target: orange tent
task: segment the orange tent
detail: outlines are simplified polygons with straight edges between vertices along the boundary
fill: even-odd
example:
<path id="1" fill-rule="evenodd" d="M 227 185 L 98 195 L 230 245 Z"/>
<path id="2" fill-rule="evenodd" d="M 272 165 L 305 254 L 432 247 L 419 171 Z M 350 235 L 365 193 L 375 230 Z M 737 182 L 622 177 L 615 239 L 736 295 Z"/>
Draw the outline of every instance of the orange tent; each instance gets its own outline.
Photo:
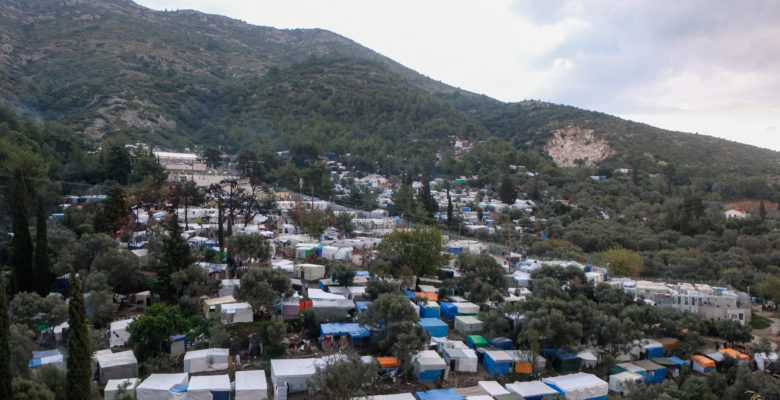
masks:
<path id="1" fill-rule="evenodd" d="M 742 361 L 746 361 L 750 359 L 751 358 L 747 355 L 742 353 L 734 349 L 730 348 L 727 348 L 719 350 L 719 352 L 736 360 Z"/>
<path id="2" fill-rule="evenodd" d="M 715 361 L 705 356 L 699 355 L 694 355 L 690 357 L 692 361 L 697 363 L 701 365 L 706 368 L 709 367 L 714 367 L 716 366 Z"/>
<path id="3" fill-rule="evenodd" d="M 526 374 L 531 374 L 533 373 L 532 366 L 530 362 L 515 362 L 514 367 L 514 371 L 515 373 Z"/>
<path id="4" fill-rule="evenodd" d="M 376 359 L 380 364 L 383 369 L 388 368 L 400 367 L 400 362 L 394 357 L 377 357 Z"/>
<path id="5" fill-rule="evenodd" d="M 429 301 L 438 301 L 438 294 L 435 292 L 415 292 L 415 295 L 426 299 Z"/>

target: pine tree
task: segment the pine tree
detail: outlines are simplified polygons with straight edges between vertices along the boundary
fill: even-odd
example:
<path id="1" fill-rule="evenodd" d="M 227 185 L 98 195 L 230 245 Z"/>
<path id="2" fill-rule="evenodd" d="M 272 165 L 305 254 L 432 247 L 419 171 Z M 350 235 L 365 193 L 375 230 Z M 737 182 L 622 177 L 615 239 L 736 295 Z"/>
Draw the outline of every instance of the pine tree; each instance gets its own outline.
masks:
<path id="1" fill-rule="evenodd" d="M 448 188 L 447 191 L 447 202 L 448 200 L 447 209 L 447 222 L 451 224 L 453 221 L 453 205 L 452 203 L 450 193 Z"/>
<path id="2" fill-rule="evenodd" d="M 8 399 L 12 398 L 11 382 L 10 361 L 9 334 L 10 324 L 6 296 L 5 283 L 0 280 L 0 399 Z"/>
<path id="3" fill-rule="evenodd" d="M 36 218 L 37 227 L 36 228 L 36 240 L 34 264 L 34 282 L 35 290 L 40 296 L 45 297 L 49 293 L 51 279 L 49 261 L 49 249 L 47 235 L 46 217 L 43 197 L 39 196 L 38 201 L 38 206 Z"/>
<path id="4" fill-rule="evenodd" d="M 765 219 L 767 215 L 767 211 L 763 200 L 761 200 L 760 203 L 759 211 L 759 215 L 762 221 L 765 220 Z"/>
<path id="5" fill-rule="evenodd" d="M 68 307 L 69 324 L 68 347 L 69 355 L 67 363 L 67 399 L 72 400 L 91 400 L 91 358 L 88 325 L 81 283 L 71 267 L 70 276 L 71 295 Z"/>
<path id="6" fill-rule="evenodd" d="M 437 210 L 438 206 L 436 202 L 431 193 L 429 183 L 430 179 L 425 175 L 422 179 L 422 184 L 418 192 L 418 200 L 423 209 L 425 210 L 428 217 L 432 217 Z"/>
<path id="7" fill-rule="evenodd" d="M 510 205 L 514 203 L 517 197 L 517 191 L 508 175 L 505 175 L 500 186 L 498 195 L 501 201 L 506 204 Z"/>
<path id="8" fill-rule="evenodd" d="M 166 289 L 164 293 L 174 293 L 170 285 L 171 281 L 170 276 L 174 273 L 188 268 L 195 260 L 187 243 L 182 237 L 182 230 L 178 222 L 178 217 L 174 213 L 170 219 L 167 227 L 168 232 L 162 243 L 161 265 L 158 275 L 159 280 L 165 285 Z"/>
<path id="9" fill-rule="evenodd" d="M 27 202 L 27 192 L 23 176 L 21 170 L 17 169 L 14 173 L 14 178 L 12 199 L 13 219 L 13 228 L 14 236 L 12 242 L 13 251 L 12 260 L 13 272 L 14 292 L 33 292 L 33 245 L 28 223 Z"/>

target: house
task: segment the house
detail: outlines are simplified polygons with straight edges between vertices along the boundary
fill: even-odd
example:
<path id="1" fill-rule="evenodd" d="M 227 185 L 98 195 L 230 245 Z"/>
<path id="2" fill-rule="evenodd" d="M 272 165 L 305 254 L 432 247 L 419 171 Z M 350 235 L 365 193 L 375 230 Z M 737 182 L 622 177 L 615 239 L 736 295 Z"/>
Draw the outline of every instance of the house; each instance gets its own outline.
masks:
<path id="1" fill-rule="evenodd" d="M 742 209 L 729 209 L 724 212 L 724 216 L 727 218 L 733 218 L 742 219 L 747 218 L 748 214 L 746 210 Z"/>
<path id="2" fill-rule="evenodd" d="M 267 383 L 265 373 L 263 370 L 253 370 L 249 371 L 235 371 L 235 400 L 263 400 L 267 399 Z"/>

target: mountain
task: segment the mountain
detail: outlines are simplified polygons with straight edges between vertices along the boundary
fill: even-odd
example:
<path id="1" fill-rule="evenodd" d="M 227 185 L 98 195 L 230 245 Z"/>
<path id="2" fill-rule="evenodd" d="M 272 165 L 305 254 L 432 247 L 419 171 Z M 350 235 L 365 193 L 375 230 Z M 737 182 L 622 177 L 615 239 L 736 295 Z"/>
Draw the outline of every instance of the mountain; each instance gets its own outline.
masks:
<path id="1" fill-rule="evenodd" d="M 277 150 L 298 148 L 303 152 L 353 153 L 363 158 L 357 165 L 364 170 L 379 168 L 394 174 L 412 165 L 426 170 L 434 165 L 432 154 L 446 150 L 454 137 L 512 144 L 515 148 L 538 152 L 561 166 L 640 168 L 654 174 L 673 164 L 680 173 L 759 175 L 773 181 L 778 175 L 778 153 L 705 136 L 670 132 L 600 113 L 537 101 L 505 103 L 448 86 L 428 78 L 346 38 L 324 30 L 285 30 L 254 26 L 233 19 L 190 11 L 163 12 L 150 10 L 126 0 L 4 0 L 0 6 L 0 99 L 20 112 L 48 121 L 58 121 L 95 140 L 118 135 L 174 148 L 196 145 L 221 145 L 232 152 L 257 142 Z M 524 159 L 514 156 L 514 163 Z"/>

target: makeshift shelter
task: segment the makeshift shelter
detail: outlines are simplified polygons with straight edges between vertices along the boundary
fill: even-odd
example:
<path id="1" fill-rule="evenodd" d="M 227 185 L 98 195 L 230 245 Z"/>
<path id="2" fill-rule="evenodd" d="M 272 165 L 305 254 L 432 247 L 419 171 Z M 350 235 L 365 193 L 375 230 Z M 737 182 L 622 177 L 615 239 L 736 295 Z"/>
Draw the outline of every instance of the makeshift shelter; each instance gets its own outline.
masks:
<path id="1" fill-rule="evenodd" d="M 663 357 L 664 355 L 664 346 L 660 343 L 652 339 L 644 339 L 633 342 L 635 344 L 630 353 L 635 356 L 644 358 L 648 359 L 652 358 Z"/>
<path id="2" fill-rule="evenodd" d="M 422 318 L 418 323 L 430 337 L 446 337 L 448 333 L 448 327 L 446 323 L 437 318 Z"/>
<path id="3" fill-rule="evenodd" d="M 439 318 L 441 309 L 437 302 L 428 302 L 425 304 L 420 304 L 420 316 L 423 318 Z"/>
<path id="4" fill-rule="evenodd" d="M 716 367 L 716 362 L 706 356 L 700 355 L 691 356 L 692 367 L 693 371 L 705 374 L 715 371 Z"/>
<path id="5" fill-rule="evenodd" d="M 187 389 L 187 400 L 230 400 L 231 388 L 231 384 L 228 374 L 223 375 L 195 376 L 190 379 Z"/>
<path id="6" fill-rule="evenodd" d="M 303 391 L 307 391 L 307 382 L 315 373 L 319 359 L 315 358 L 308 358 L 304 359 L 271 359 L 271 379 L 275 392 L 284 394 Z"/>
<path id="7" fill-rule="evenodd" d="M 221 297 L 228 296 L 233 296 L 235 289 L 240 287 L 240 279 L 221 279 L 221 285 L 217 294 Z"/>
<path id="8" fill-rule="evenodd" d="M 590 351 L 585 350 L 585 351 L 580 352 L 576 355 L 581 359 L 581 366 L 588 368 L 595 368 L 598 362 L 598 358 Z"/>
<path id="9" fill-rule="evenodd" d="M 66 364 L 63 356 L 59 350 L 53 349 L 55 350 L 33 351 L 32 354 L 32 359 L 29 361 L 28 366 L 33 372 L 45 365 L 53 365 L 62 371 L 66 371 Z"/>
<path id="10" fill-rule="evenodd" d="M 303 279 L 308 281 L 312 281 L 321 279 L 325 277 L 325 266 L 316 264 L 296 264 L 293 269 L 293 273 L 295 277 L 300 278 L 301 274 L 301 271 L 303 271 Z"/>
<path id="11" fill-rule="evenodd" d="M 380 365 L 383 371 L 396 371 L 400 369 L 401 365 L 397 358 L 393 357 L 378 357 L 376 358 Z"/>
<path id="12" fill-rule="evenodd" d="M 531 351 L 523 350 L 506 350 L 507 354 L 512 357 L 513 363 L 512 371 L 515 373 L 526 374 L 533 374 L 533 363 L 535 358 L 535 362 L 537 370 L 543 370 L 546 366 L 546 361 L 544 357 L 540 356 L 533 357 L 535 356 Z"/>
<path id="13" fill-rule="evenodd" d="M 669 375 L 676 377 L 679 373 L 680 368 L 681 364 L 675 361 L 671 360 L 667 358 L 654 358 L 649 360 L 659 365 L 664 367 Z"/>
<path id="14" fill-rule="evenodd" d="M 641 384 L 643 381 L 643 377 L 636 373 L 628 371 L 625 371 L 615 374 L 609 376 L 609 390 L 615 393 L 618 393 L 624 396 L 629 393 L 629 388 L 630 384 L 637 385 Z"/>
<path id="15" fill-rule="evenodd" d="M 725 348 L 718 351 L 725 356 L 730 357 L 736 360 L 740 364 L 744 364 L 749 362 L 750 358 L 749 356 L 731 348 Z"/>
<path id="16" fill-rule="evenodd" d="M 109 341 L 110 347 L 124 347 L 128 341 L 130 336 L 129 331 L 128 333 L 127 328 L 134 319 L 128 319 L 124 320 L 116 321 L 111 322 L 110 327 L 110 331 L 109 333 L 110 337 Z"/>
<path id="17" fill-rule="evenodd" d="M 138 363 L 136 358 L 131 350 L 115 353 L 109 351 L 98 351 L 92 356 L 95 361 L 100 384 L 106 384 L 108 380 L 113 379 L 138 378 Z"/>
<path id="18" fill-rule="evenodd" d="M 680 342 L 679 339 L 675 338 L 667 337 L 669 338 L 660 338 L 654 339 L 663 346 L 665 352 L 670 352 L 674 350 L 678 347 Z"/>
<path id="19" fill-rule="evenodd" d="M 441 308 L 442 315 L 445 319 L 450 320 L 454 320 L 456 316 L 461 315 L 477 315 L 479 311 L 479 307 L 475 304 L 468 302 L 450 302 L 446 303 L 444 302 L 440 304 Z"/>
<path id="20" fill-rule="evenodd" d="M 434 350 L 425 350 L 418 353 L 412 357 L 414 375 L 418 381 L 425 382 L 430 382 L 439 380 L 447 366 L 444 360 Z"/>
<path id="21" fill-rule="evenodd" d="M 377 395 L 365 397 L 357 397 L 351 399 L 353 400 L 418 400 L 412 393 L 398 393 L 400 394 Z"/>
<path id="22" fill-rule="evenodd" d="M 350 286 L 346 288 L 348 292 L 349 298 L 354 301 L 367 299 L 366 286 Z"/>
<path id="23" fill-rule="evenodd" d="M 495 396 L 507 394 L 511 393 L 496 381 L 478 381 L 478 385 L 484 389 L 490 396 Z"/>
<path id="24" fill-rule="evenodd" d="M 666 359 L 675 363 L 678 364 L 681 369 L 684 366 L 692 364 L 690 360 L 686 361 L 674 356 L 671 357 L 667 357 Z"/>
<path id="25" fill-rule="evenodd" d="M 231 295 L 225 296 L 214 298 L 204 300 L 204 304 L 203 311 L 205 316 L 207 320 L 217 313 L 220 306 L 226 304 L 237 303 L 237 300 Z"/>
<path id="26" fill-rule="evenodd" d="M 361 313 L 366 311 L 368 307 L 372 302 L 368 301 L 362 302 L 360 301 L 356 301 L 355 304 L 359 312 L 361 312 Z"/>
<path id="27" fill-rule="evenodd" d="M 572 374 L 554 377 L 542 378 L 543 382 L 565 396 L 567 400 L 606 400 L 608 393 L 608 383 L 602 380 L 594 375 L 585 373 L 576 373 Z"/>
<path id="28" fill-rule="evenodd" d="M 340 339 L 343 336 L 348 337 L 352 346 L 360 346 L 371 337 L 370 331 L 365 326 L 355 323 L 326 323 L 321 324 L 320 337 L 320 343 L 323 348 L 325 348 L 327 339 L 331 341 Z"/>
<path id="29" fill-rule="evenodd" d="M 477 350 L 476 349 L 490 346 L 489 343 L 485 338 L 480 335 L 467 335 L 466 345 L 470 348 Z"/>
<path id="30" fill-rule="evenodd" d="M 454 329 L 464 335 L 469 335 L 481 333 L 483 329 L 483 322 L 472 316 L 456 316 L 454 322 Z"/>
<path id="31" fill-rule="evenodd" d="M 235 400 L 262 400 L 267 399 L 267 391 L 268 391 L 265 373 L 263 370 L 253 370 L 249 371 L 235 371 Z"/>
<path id="32" fill-rule="evenodd" d="M 545 397 L 558 395 L 558 392 L 554 389 L 541 381 L 531 381 L 529 382 L 516 382 L 506 385 L 506 389 L 510 391 L 518 394 L 526 400 L 541 400 Z"/>
<path id="33" fill-rule="evenodd" d="M 504 337 L 497 337 L 488 341 L 489 345 L 493 347 L 504 350 L 511 350 L 512 348 L 512 343 L 513 343 L 511 339 Z"/>
<path id="34" fill-rule="evenodd" d="M 346 314 L 355 309 L 355 304 L 352 300 L 344 299 L 339 300 L 312 300 L 312 307 L 318 316 L 324 318 L 331 317 L 340 318 L 344 318 Z"/>
<path id="35" fill-rule="evenodd" d="M 633 372 L 640 375 L 644 378 L 647 371 L 646 369 L 640 366 L 629 362 L 625 362 L 627 363 L 622 363 L 618 364 L 612 369 L 611 373 L 615 374 L 626 371 Z"/>
<path id="36" fill-rule="evenodd" d="M 327 288 L 329 291 L 327 292 L 321 289 L 317 289 L 311 288 L 307 290 L 308 297 L 312 300 L 344 300 L 347 298 L 341 294 L 333 293 L 334 285 Z"/>
<path id="37" fill-rule="evenodd" d="M 167 346 L 167 351 L 171 356 L 175 356 L 186 352 L 186 335 L 182 334 L 178 335 L 174 335 L 169 338 L 170 343 Z"/>
<path id="38" fill-rule="evenodd" d="M 250 303 L 243 302 L 239 303 L 224 304 L 220 306 L 220 320 L 222 324 L 227 324 L 251 322 L 253 321 L 254 313 Z"/>
<path id="39" fill-rule="evenodd" d="M 577 355 L 563 349 L 552 350 L 554 349 L 545 349 L 545 353 L 551 358 L 552 367 L 556 370 L 562 372 L 572 372 L 580 370 L 581 360 Z"/>
<path id="40" fill-rule="evenodd" d="M 640 360 L 634 362 L 634 364 L 646 370 L 644 377 L 644 382 L 650 384 L 655 383 L 659 383 L 664 381 L 666 376 L 666 368 L 660 365 L 649 360 Z"/>
<path id="41" fill-rule="evenodd" d="M 229 349 L 225 348 L 209 348 L 211 349 L 206 349 L 187 352 L 184 357 L 184 371 L 188 373 L 195 373 L 217 371 L 225 370 L 229 368 Z"/>
<path id="42" fill-rule="evenodd" d="M 513 360 L 504 350 L 486 350 L 484 353 L 483 364 L 484 368 L 491 374 L 496 375 L 507 374 L 511 372 Z"/>
<path id="43" fill-rule="evenodd" d="M 420 400 L 467 400 L 452 388 L 450 389 L 440 389 L 430 390 L 426 392 L 415 392 L 415 396 Z"/>
<path id="44" fill-rule="evenodd" d="M 478 358 L 476 353 L 474 350 L 466 348 L 467 349 L 451 347 L 443 348 L 443 358 L 450 367 L 451 370 L 462 372 L 476 372 L 478 367 Z"/>
<path id="45" fill-rule="evenodd" d="M 181 387 L 185 387 L 188 383 L 188 373 L 175 373 L 173 374 L 153 374 L 136 387 L 136 392 L 137 400 L 175 400 L 174 392 L 171 391 Z"/>
<path id="46" fill-rule="evenodd" d="M 122 393 L 129 394 L 132 398 L 136 398 L 136 388 L 142 381 L 138 378 L 130 378 L 126 379 L 112 379 L 107 381 L 104 390 L 104 400 L 115 400 L 121 392 Z"/>
<path id="47" fill-rule="evenodd" d="M 524 398 L 518 394 L 513 392 L 510 392 L 510 393 L 494 396 L 493 395 L 492 399 L 497 400 L 524 400 Z M 466 399 L 469 400 L 475 400 L 473 399 Z"/>
<path id="48" fill-rule="evenodd" d="M 454 388 L 457 393 L 462 396 L 469 400 L 476 398 L 476 399 L 487 397 L 492 400 L 492 397 L 488 395 L 487 391 L 482 387 L 477 385 L 477 386 L 466 387 Z"/>

